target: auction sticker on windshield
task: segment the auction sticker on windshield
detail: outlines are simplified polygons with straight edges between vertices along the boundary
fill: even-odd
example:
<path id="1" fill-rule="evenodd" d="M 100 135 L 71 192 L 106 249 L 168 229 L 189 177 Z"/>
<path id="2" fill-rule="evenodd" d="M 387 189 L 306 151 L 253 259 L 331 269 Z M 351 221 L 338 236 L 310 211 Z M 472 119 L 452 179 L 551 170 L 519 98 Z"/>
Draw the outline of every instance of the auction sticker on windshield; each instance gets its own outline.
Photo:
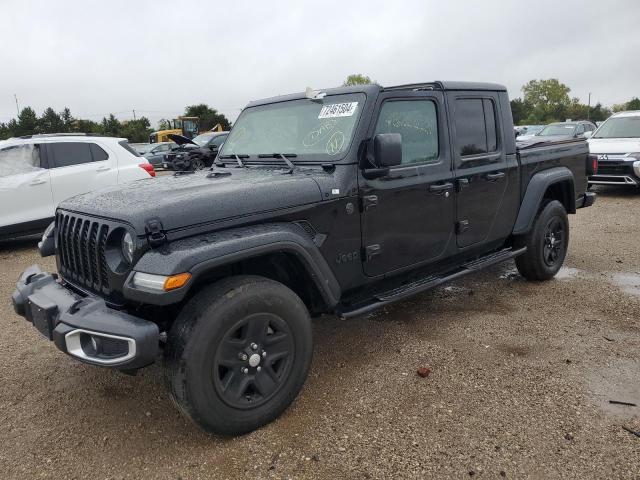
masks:
<path id="1" fill-rule="evenodd" d="M 334 118 L 339 117 L 348 117 L 353 115 L 358 105 L 358 102 L 349 102 L 345 103 L 341 103 L 328 105 L 323 106 L 318 116 L 318 119 Z"/>

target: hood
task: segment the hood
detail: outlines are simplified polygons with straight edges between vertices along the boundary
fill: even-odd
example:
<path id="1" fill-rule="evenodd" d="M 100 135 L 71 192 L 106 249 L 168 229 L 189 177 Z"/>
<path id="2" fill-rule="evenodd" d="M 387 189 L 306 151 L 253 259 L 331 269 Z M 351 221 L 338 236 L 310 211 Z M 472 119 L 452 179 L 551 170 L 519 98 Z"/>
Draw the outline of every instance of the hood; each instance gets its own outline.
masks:
<path id="1" fill-rule="evenodd" d="M 231 174 L 213 176 L 207 171 L 175 176 L 165 176 L 141 180 L 92 192 L 74 197 L 61 203 L 60 208 L 86 214 L 122 221 L 131 225 L 139 235 L 144 234 L 146 221 L 154 217 L 161 220 L 165 232 L 225 220 L 238 219 L 238 223 L 243 223 L 241 217 L 318 202 L 323 199 L 317 182 L 311 177 L 298 174 L 284 174 L 282 169 L 253 168 L 249 169 L 229 168 L 216 170 Z"/>
<path id="2" fill-rule="evenodd" d="M 579 140 L 571 135 L 547 135 L 543 136 L 535 135 L 536 136 L 532 137 L 540 142 L 552 142 L 568 140 Z"/>
<path id="3" fill-rule="evenodd" d="M 542 146 L 550 144 L 561 143 L 576 142 L 584 139 L 577 139 L 570 136 L 559 135 L 557 136 L 533 136 L 530 138 L 520 140 L 520 137 L 516 138 L 516 147 L 520 149 L 524 149 L 533 147 L 538 146 Z"/>
<path id="4" fill-rule="evenodd" d="M 177 134 L 170 134 L 166 136 L 175 143 L 181 146 L 185 145 L 186 144 L 191 144 L 199 147 L 199 145 L 188 138 L 184 136 Z"/>
<path id="5" fill-rule="evenodd" d="M 602 154 L 606 153 L 613 154 L 618 154 L 635 153 L 640 152 L 640 138 L 590 138 L 588 141 L 590 153 L 597 154 Z"/>

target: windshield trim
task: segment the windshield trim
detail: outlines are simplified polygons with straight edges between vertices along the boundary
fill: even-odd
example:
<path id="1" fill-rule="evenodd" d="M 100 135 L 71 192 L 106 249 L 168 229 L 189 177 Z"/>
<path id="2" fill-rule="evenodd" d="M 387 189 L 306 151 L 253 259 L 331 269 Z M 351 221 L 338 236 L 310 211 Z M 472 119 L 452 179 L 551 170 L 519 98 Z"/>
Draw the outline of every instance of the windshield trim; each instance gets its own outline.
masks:
<path id="1" fill-rule="evenodd" d="M 354 124 L 352 133 L 348 148 L 341 153 L 329 158 L 323 154 L 302 154 L 298 152 L 292 152 L 296 154 L 294 161 L 295 164 L 313 165 L 334 164 L 342 161 L 350 155 L 355 144 L 359 144 L 358 137 L 361 130 L 361 123 L 365 114 L 365 110 L 369 108 L 369 95 L 363 91 L 344 92 L 329 93 L 317 103 L 323 104 L 329 98 L 348 95 L 363 95 L 362 107 L 357 113 L 358 117 Z M 251 109 L 260 108 L 270 105 L 275 105 L 304 100 L 311 100 L 305 97 L 288 98 L 284 97 L 274 97 L 278 100 L 262 103 L 258 102 L 250 104 L 244 108 L 234 123 L 225 140 L 220 151 L 219 155 L 236 155 L 223 152 L 224 148 L 234 129 L 244 114 Z M 274 165 L 279 159 L 259 157 L 259 154 L 255 154 L 237 153 L 247 160 L 243 160 L 245 164 L 262 165 Z M 270 152 L 259 152 L 263 154 Z"/>

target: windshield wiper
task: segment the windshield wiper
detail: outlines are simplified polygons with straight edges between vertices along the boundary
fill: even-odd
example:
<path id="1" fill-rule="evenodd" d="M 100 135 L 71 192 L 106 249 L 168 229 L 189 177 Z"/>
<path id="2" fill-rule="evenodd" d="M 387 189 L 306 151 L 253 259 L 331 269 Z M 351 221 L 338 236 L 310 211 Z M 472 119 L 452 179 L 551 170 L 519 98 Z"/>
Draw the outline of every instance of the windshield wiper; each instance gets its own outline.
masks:
<path id="1" fill-rule="evenodd" d="M 296 158 L 298 154 L 290 153 L 273 153 L 271 154 L 259 154 L 257 158 L 279 158 L 283 160 L 289 169 L 287 173 L 292 174 L 296 166 L 288 158 Z"/>
<path id="2" fill-rule="evenodd" d="M 245 166 L 244 161 L 243 163 L 242 158 L 249 158 L 249 155 L 245 154 L 239 154 L 241 155 L 235 154 L 231 154 L 229 155 L 225 155 L 217 157 L 222 160 L 225 159 L 235 159 L 237 163 L 240 168 L 244 168 Z"/>

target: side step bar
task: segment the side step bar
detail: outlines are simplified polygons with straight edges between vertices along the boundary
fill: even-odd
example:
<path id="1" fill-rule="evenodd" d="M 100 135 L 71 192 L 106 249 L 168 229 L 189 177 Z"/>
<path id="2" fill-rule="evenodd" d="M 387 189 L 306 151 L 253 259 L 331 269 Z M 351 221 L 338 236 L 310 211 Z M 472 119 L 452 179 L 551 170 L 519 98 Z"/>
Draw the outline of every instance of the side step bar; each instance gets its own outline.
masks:
<path id="1" fill-rule="evenodd" d="M 389 304 L 428 290 L 450 281 L 492 265 L 503 262 L 520 255 L 526 251 L 526 247 L 515 250 L 508 248 L 498 251 L 468 262 L 449 273 L 441 275 L 434 275 L 428 276 L 403 286 L 375 295 L 372 302 L 349 310 L 338 311 L 339 316 L 344 319 L 353 317 L 368 313 Z"/>

